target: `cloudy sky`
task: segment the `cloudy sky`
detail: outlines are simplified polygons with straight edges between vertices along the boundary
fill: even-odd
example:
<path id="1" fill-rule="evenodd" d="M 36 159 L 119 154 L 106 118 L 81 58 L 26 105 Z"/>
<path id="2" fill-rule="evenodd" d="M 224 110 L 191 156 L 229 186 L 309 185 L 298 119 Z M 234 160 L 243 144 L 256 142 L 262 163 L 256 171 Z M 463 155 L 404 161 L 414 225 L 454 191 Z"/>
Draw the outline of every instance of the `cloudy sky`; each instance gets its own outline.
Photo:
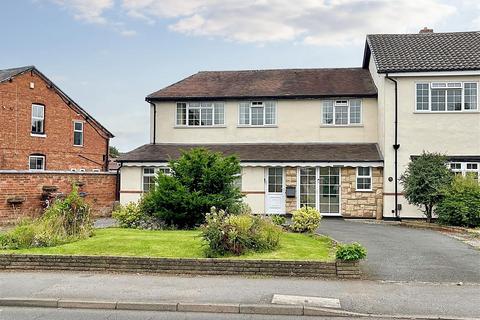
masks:
<path id="1" fill-rule="evenodd" d="M 148 106 L 144 100 L 145 95 L 201 70 L 235 70 L 239 69 L 335 67 L 360 66 L 366 33 L 415 33 L 426 25 L 438 32 L 480 30 L 480 0 L 368 0 L 364 1 L 356 0 L 1 0 L 0 5 L 0 28 L 1 32 L 0 69 L 34 64 L 117 136 L 111 143 L 123 151 L 128 151 L 135 147 L 148 142 Z"/>

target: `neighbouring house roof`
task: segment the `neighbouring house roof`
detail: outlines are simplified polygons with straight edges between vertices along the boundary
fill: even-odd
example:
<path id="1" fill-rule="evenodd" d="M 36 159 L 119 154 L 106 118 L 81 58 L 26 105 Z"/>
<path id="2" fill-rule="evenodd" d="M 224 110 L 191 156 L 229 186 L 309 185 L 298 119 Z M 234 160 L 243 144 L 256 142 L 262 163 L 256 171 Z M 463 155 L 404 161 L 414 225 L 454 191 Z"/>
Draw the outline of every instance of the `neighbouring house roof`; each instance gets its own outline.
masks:
<path id="1" fill-rule="evenodd" d="M 178 158 L 182 152 L 197 147 L 203 147 L 215 152 L 219 152 L 225 155 L 237 155 L 242 162 L 372 162 L 383 161 L 382 157 L 379 151 L 377 144 L 373 143 L 246 143 L 244 144 L 147 144 L 122 155 L 115 160 L 119 162 L 163 162 Z"/>
<path id="2" fill-rule="evenodd" d="M 335 69 L 288 69 L 266 70 L 224 71 L 205 71 L 199 72 L 176 83 L 146 96 L 146 101 L 163 101 L 183 99 L 219 99 L 272 98 L 307 98 L 343 96 L 356 96 L 375 97 L 378 93 L 368 70 L 360 68 L 337 68 Z"/>
<path id="3" fill-rule="evenodd" d="M 51 88 L 55 90 L 60 97 L 65 101 L 67 105 L 75 110 L 84 116 L 87 121 L 90 120 L 95 126 L 106 134 L 109 138 L 113 138 L 115 136 L 96 120 L 85 110 L 81 107 L 72 99 L 57 86 L 34 66 L 25 66 L 23 67 L 14 68 L 8 69 L 0 70 L 0 83 L 11 80 L 15 77 L 28 72 L 34 72 L 46 82 L 48 83 Z"/>
<path id="4" fill-rule="evenodd" d="M 396 72 L 446 71 L 455 71 L 480 70 L 480 32 L 475 31 L 473 32 L 431 33 L 405 34 L 377 34 L 367 35 L 363 66 L 367 69 L 371 53 L 373 55 L 376 66 L 379 73 Z"/>

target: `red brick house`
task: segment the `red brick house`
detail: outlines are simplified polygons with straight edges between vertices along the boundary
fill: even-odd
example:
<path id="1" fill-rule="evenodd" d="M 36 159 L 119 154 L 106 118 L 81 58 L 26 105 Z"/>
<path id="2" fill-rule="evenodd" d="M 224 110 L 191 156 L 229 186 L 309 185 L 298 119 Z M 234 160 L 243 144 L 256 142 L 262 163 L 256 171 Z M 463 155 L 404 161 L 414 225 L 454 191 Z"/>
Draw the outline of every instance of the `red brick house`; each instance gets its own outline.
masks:
<path id="1" fill-rule="evenodd" d="M 0 70 L 0 170 L 12 170 L 89 172 L 108 171 L 108 160 L 109 139 L 113 137 L 111 133 L 68 96 L 34 66 L 28 66 L 12 69 Z"/>

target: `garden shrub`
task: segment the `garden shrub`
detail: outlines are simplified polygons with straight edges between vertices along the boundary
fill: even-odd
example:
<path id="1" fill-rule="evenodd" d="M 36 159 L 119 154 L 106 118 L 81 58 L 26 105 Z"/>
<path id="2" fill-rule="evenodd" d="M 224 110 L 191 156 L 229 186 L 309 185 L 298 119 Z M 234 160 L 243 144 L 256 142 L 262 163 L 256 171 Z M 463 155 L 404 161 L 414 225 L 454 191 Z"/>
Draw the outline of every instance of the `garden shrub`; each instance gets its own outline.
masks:
<path id="1" fill-rule="evenodd" d="M 336 254 L 336 258 L 343 261 L 357 261 L 366 258 L 367 252 L 367 250 L 360 244 L 356 242 L 349 244 L 339 244 L 337 248 Z"/>
<path id="2" fill-rule="evenodd" d="M 63 200 L 56 200 L 51 207 L 47 208 L 41 217 L 34 219 L 23 219 L 11 230 L 0 237 L 0 247 L 7 249 L 15 249 L 35 247 L 42 247 L 53 246 L 89 237 L 92 233 L 93 229 L 91 217 L 91 209 L 84 201 L 78 192 L 78 187 L 73 186 L 72 192 Z"/>
<path id="3" fill-rule="evenodd" d="M 480 227 L 480 186 L 477 180 L 470 176 L 465 177 L 461 176 L 455 176 L 450 186 L 445 189 L 443 199 L 438 204 L 434 212 L 438 215 L 438 222 L 442 224 L 448 225 L 468 227 Z"/>
<path id="4" fill-rule="evenodd" d="M 241 201 L 242 195 L 238 187 L 235 187 L 234 182 L 240 173 L 240 165 L 238 159 L 233 156 L 225 157 L 218 153 L 214 153 L 202 148 L 194 148 L 187 152 L 183 152 L 179 159 L 170 162 L 171 176 L 160 173 L 157 177 L 155 185 L 141 200 L 140 209 L 147 215 L 155 218 L 169 225 L 174 225 L 180 228 L 191 228 L 201 225 L 205 220 L 205 214 L 212 206 L 228 212 L 238 206 Z"/>
<path id="5" fill-rule="evenodd" d="M 312 233 L 319 227 L 321 218 L 321 214 L 315 208 L 309 207 L 303 207 L 299 209 L 292 212 L 292 223 L 290 227 L 292 231 L 296 232 L 305 233 Z"/>
<path id="6" fill-rule="evenodd" d="M 248 251 L 265 251 L 272 250 L 278 247 L 282 230 L 268 219 L 249 214 L 233 215 L 228 215 L 225 211 L 212 208 L 211 212 L 206 215 L 206 222 L 201 226 L 202 233 L 202 237 L 206 243 L 206 248 L 205 252 L 207 257 L 225 256 L 229 254 L 240 255 Z"/>
<path id="7" fill-rule="evenodd" d="M 285 216 L 281 215 L 272 215 L 271 218 L 272 221 L 275 225 L 282 226 L 286 223 L 286 219 Z"/>
<path id="8" fill-rule="evenodd" d="M 135 202 L 130 202 L 125 205 L 121 205 L 116 209 L 112 213 L 112 217 L 117 220 L 120 227 L 125 228 L 138 228 L 141 224 L 144 219 L 144 216 L 137 203 Z"/>
<path id="9" fill-rule="evenodd" d="M 228 212 L 230 214 L 240 215 L 241 214 L 252 214 L 252 210 L 250 206 L 246 203 L 242 201 L 243 202 L 236 203 L 233 205 L 231 207 Z"/>

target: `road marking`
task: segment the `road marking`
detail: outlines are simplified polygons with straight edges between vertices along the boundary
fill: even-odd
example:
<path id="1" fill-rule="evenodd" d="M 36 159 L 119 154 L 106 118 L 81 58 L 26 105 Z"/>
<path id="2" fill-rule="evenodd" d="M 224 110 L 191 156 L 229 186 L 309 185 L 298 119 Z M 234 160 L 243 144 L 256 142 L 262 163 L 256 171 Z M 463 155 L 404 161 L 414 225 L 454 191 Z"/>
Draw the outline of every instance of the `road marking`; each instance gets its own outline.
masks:
<path id="1" fill-rule="evenodd" d="M 275 304 L 303 305 L 307 306 L 316 307 L 330 308 L 341 309 L 340 299 L 318 297 L 304 296 L 286 295 L 274 294 L 272 299 L 272 303 Z"/>

